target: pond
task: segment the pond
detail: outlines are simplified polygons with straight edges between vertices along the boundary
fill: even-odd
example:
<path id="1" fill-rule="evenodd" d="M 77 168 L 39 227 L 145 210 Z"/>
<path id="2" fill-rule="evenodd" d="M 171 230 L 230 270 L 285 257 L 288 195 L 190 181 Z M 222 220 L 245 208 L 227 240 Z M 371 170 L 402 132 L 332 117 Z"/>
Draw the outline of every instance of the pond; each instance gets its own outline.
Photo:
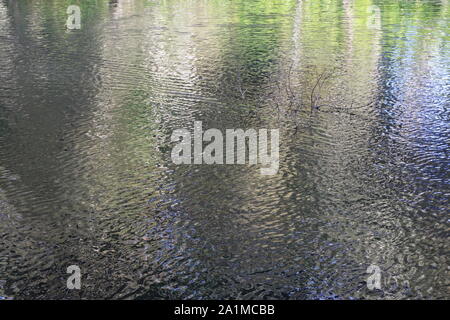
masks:
<path id="1" fill-rule="evenodd" d="M 414 1 L 398 0 L 115 0 L 70 1 L 62 0 L 0 0 L 0 299 L 368 299 L 449 298 L 449 209 L 450 3 L 445 0 Z M 279 167 L 276 174 L 262 175 L 257 164 L 175 164 L 171 159 L 173 131 L 182 127 L 191 132 L 195 121 L 201 121 L 204 129 L 279 129 Z M 68 266 L 79 266 L 82 290 L 67 289 Z M 370 283 L 378 275 L 378 284 Z"/>

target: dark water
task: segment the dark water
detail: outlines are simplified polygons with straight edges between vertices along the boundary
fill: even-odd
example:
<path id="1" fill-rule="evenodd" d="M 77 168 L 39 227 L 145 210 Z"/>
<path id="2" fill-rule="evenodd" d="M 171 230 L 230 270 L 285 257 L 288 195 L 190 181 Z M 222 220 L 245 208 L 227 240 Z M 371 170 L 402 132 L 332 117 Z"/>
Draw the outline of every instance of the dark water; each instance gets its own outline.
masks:
<path id="1" fill-rule="evenodd" d="M 450 4 L 446 1 L 256 0 L 220 1 L 158 0 L 76 1 L 81 8 L 81 30 L 66 30 L 68 0 L 0 0 L 0 296 L 10 298 L 117 298 L 140 299 L 181 298 L 208 299 L 425 298 L 449 298 L 449 198 Z M 257 167 L 244 165 L 173 165 L 170 158 L 172 130 L 180 127 L 191 128 L 195 119 L 203 121 L 203 128 L 280 128 L 280 169 L 277 175 L 261 176 Z M 67 266 L 78 265 L 82 273 L 82 290 L 66 290 Z M 382 272 L 380 291 L 367 289 L 368 266 L 377 264 Z M 378 5 L 382 17 L 372 20 L 369 5 Z"/>

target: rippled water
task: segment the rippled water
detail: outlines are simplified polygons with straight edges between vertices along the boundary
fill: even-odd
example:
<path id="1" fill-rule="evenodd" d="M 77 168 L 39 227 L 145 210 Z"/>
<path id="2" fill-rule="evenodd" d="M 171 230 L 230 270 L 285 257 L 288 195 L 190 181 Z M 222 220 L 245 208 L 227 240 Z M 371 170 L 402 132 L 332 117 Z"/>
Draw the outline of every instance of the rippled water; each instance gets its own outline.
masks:
<path id="1" fill-rule="evenodd" d="M 449 180 L 450 6 L 448 1 L 292 0 L 155 0 L 77 1 L 81 8 L 81 30 L 66 30 L 68 0 L 0 0 L 0 297 L 18 299 L 31 298 L 234 299 L 449 298 Z M 279 174 L 263 177 L 254 165 L 172 165 L 170 135 L 175 128 L 192 128 L 194 120 L 203 121 L 203 128 L 281 128 Z M 82 273 L 82 290 L 66 290 L 67 266 L 79 265 Z M 368 266 L 377 264 L 382 272 L 380 291 L 367 289 Z M 368 9 L 372 4 L 380 7 L 380 18 Z"/>

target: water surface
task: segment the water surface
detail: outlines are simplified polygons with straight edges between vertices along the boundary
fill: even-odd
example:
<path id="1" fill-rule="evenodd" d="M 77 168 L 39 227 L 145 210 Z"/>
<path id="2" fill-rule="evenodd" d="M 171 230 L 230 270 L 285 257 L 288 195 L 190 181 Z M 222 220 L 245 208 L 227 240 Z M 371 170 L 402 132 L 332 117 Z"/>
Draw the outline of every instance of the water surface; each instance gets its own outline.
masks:
<path id="1" fill-rule="evenodd" d="M 80 30 L 66 30 L 68 0 L 1 0 L 0 5 L 0 298 L 95 299 L 248 299 L 449 298 L 449 182 L 450 6 L 448 1 L 292 0 L 156 0 L 78 1 L 82 12 Z M 263 177 L 257 167 L 244 165 L 173 165 L 170 158 L 170 134 L 177 128 L 192 128 L 194 121 L 203 121 L 203 128 L 281 128 L 279 174 Z M 82 290 L 66 290 L 66 267 L 77 264 L 82 270 Z M 375 264 L 382 270 L 382 290 L 368 290 L 366 269 Z M 367 10 L 372 4 L 380 7 L 380 17 Z M 315 88 L 322 74 L 328 79 Z"/>

